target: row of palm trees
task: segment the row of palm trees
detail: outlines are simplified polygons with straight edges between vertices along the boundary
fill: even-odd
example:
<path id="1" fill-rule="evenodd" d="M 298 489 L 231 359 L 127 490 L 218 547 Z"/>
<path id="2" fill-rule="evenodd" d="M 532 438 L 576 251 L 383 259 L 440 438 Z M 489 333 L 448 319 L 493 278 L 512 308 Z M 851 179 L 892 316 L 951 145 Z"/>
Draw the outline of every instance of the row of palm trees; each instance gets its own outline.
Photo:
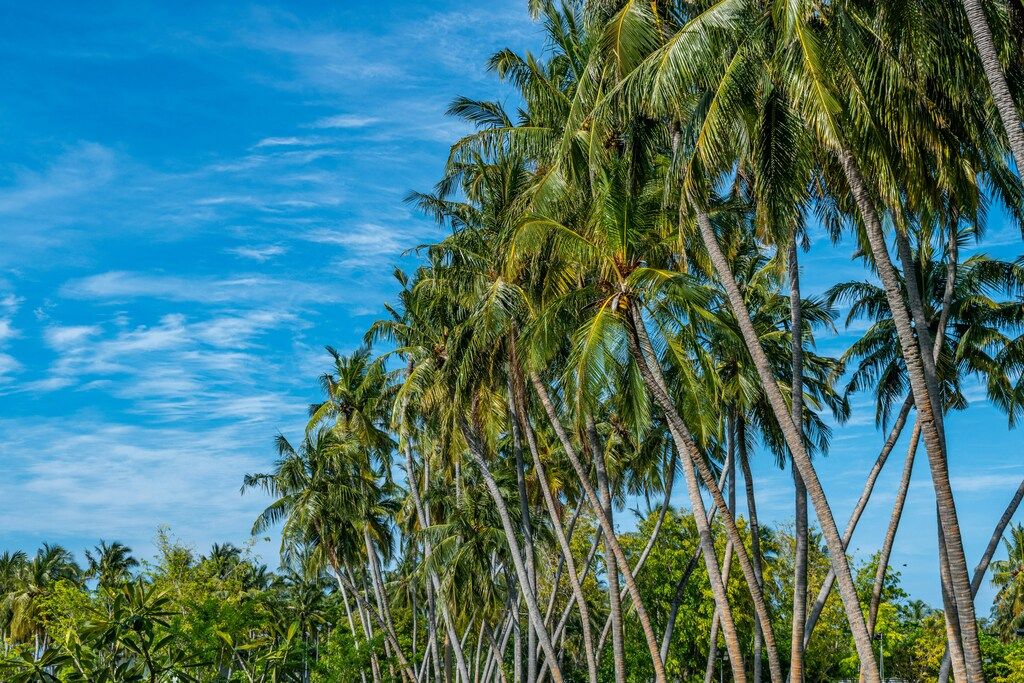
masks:
<path id="1" fill-rule="evenodd" d="M 960 256 L 970 244 L 982 244 L 990 206 L 999 205 L 1014 222 L 1024 219 L 1020 104 L 1024 85 L 1021 2 L 898 2 L 591 0 L 563 4 L 534 0 L 548 43 L 543 55 L 500 50 L 487 65 L 516 94 L 514 113 L 498 102 L 458 98 L 448 110 L 477 129 L 454 143 L 436 190 L 409 199 L 451 231 L 443 241 L 420 249 L 425 264 L 410 276 L 397 272 L 401 294 L 365 337 L 389 350 L 374 358 L 367 349 L 335 358 L 300 449 L 280 440 L 276 472 L 246 479 L 276 496 L 255 530 L 284 520 L 284 550 L 313 547 L 355 604 L 366 639 L 382 633 L 395 675 L 410 681 L 452 670 L 465 682 L 481 675 L 468 653 L 484 657 L 483 679 L 500 677 L 511 633 L 515 680 L 598 680 L 607 647 L 616 682 L 628 680 L 624 630 L 628 620 L 642 632 L 654 681 L 666 681 L 666 650 L 678 615 L 651 617 L 635 580 L 659 534 L 657 524 L 643 553 L 626 554 L 615 530 L 627 496 L 663 496 L 666 510 L 680 474 L 701 546 L 679 583 L 702 561 L 716 605 L 708 662 L 721 635 L 734 681 L 803 681 L 805 650 L 834 587 L 867 682 L 880 680 L 872 646 L 879 602 L 918 446 L 923 441 L 936 502 L 936 577 L 941 584 L 948 641 L 947 667 L 957 681 L 983 680 L 974 596 L 1021 495 L 1013 497 L 973 575 L 968 569 L 951 480 L 946 415 L 967 408 L 966 385 L 977 381 L 1013 424 L 1022 414 L 1024 262 Z M 796 550 L 790 623 L 778 623 L 766 599 L 751 459 L 758 443 L 793 475 Z M 850 521 L 841 530 L 814 464 L 858 391 L 873 391 L 884 441 Z M 911 441 L 866 616 L 846 551 L 881 470 L 909 425 Z M 853 243 L 871 278 L 836 285 L 820 298 L 802 294 L 800 257 L 819 223 L 839 246 Z M 395 624 L 383 567 L 402 566 L 423 591 L 419 610 L 430 632 L 418 666 Z M 868 331 L 837 360 L 814 352 L 815 336 L 833 330 L 838 304 L 869 323 Z M 807 560 L 812 514 L 828 550 L 832 570 L 821 587 L 809 586 Z M 743 633 L 728 589 L 737 566 L 753 615 L 753 634 Z M 583 580 L 593 570 L 607 583 L 608 621 L 595 620 Z M 575 549 L 578 519 L 592 520 L 597 532 L 589 553 Z M 743 475 L 747 513 L 742 521 L 736 505 L 737 471 Z M 724 556 L 716 552 L 715 533 L 728 539 Z M 478 631 L 478 646 L 465 642 L 470 624 Z M 406 497 L 392 477 L 403 469 Z"/>

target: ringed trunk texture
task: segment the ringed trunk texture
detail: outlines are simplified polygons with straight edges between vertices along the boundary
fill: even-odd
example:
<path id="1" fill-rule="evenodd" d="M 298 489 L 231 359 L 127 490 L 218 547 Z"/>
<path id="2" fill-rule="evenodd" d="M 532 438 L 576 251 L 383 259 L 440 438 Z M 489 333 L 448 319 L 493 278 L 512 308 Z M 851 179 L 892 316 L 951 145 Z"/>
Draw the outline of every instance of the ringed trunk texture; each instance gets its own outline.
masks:
<path id="1" fill-rule="evenodd" d="M 766 635 L 770 630 L 770 621 L 761 588 L 756 581 L 752 566 L 734 517 L 730 512 L 719 487 L 684 421 L 679 414 L 669 394 L 657 360 L 654 355 L 641 314 L 632 303 L 629 308 L 630 321 L 628 338 L 632 353 L 646 385 L 665 415 L 673 441 L 678 451 L 686 454 L 690 462 L 685 471 L 692 476 L 691 466 L 695 468 L 704 486 L 711 494 L 714 504 L 721 514 L 728 534 L 733 543 L 755 609 L 756 617 L 769 627 L 765 629 Z M 709 565 L 708 570 L 716 597 L 716 604 L 722 612 L 722 630 L 728 648 L 736 633 L 730 634 L 731 617 L 724 588 L 715 586 L 722 578 Z M 687 482 L 698 528 L 707 525 L 703 503 L 697 483 L 688 476 Z M 773 633 L 766 641 L 768 645 L 772 680 L 778 682 L 782 680 Z M 708 527 L 708 546 L 704 548 L 706 562 L 719 566 Z M 738 663 L 745 681 L 742 662 L 733 661 L 734 653 L 729 651 L 735 676 Z"/>
<path id="2" fill-rule="evenodd" d="M 965 681 L 971 683 L 982 680 L 980 645 L 966 561 L 949 474 L 941 416 L 933 410 L 933 393 L 934 377 L 927 377 L 924 356 L 931 362 L 932 348 L 919 346 L 902 293 L 899 279 L 889 254 L 882 226 L 865 182 L 852 155 L 844 149 L 838 156 L 862 218 L 879 277 L 883 285 L 905 362 L 928 456 L 938 508 L 940 528 L 944 531 L 945 549 L 949 563 L 949 582 L 961 627 L 962 644 L 967 671 Z M 908 291 L 916 286 L 912 271 L 907 279 Z M 921 340 L 928 339 L 927 325 L 921 331 Z"/>
<path id="3" fill-rule="evenodd" d="M 860 660 L 869 670 L 866 677 L 867 683 L 880 683 L 873 651 L 843 543 L 829 504 L 816 472 L 793 421 L 770 365 L 751 322 L 749 313 L 728 263 L 721 249 L 708 216 L 702 210 L 697 216 L 701 234 L 717 273 L 725 286 L 732 309 L 776 419 L 779 424 L 798 470 L 804 481 L 818 517 L 828 548 L 832 565 L 836 572 L 841 597 Z"/>
<path id="4" fill-rule="evenodd" d="M 843 541 L 844 547 L 849 547 L 853 534 L 871 496 L 875 485 L 883 467 L 896 444 L 905 426 L 908 415 L 913 405 L 913 395 L 908 395 L 901 408 L 886 440 L 869 474 L 864 487 L 844 532 Z M 830 569 L 810 611 L 804 633 L 804 648 L 808 646 L 813 631 L 835 582 L 834 570 Z"/>
<path id="5" fill-rule="evenodd" d="M 991 92 L 1009 141 L 1011 150 L 1016 163 L 1019 174 L 1024 174 L 1024 130 L 999 61 L 992 34 L 981 0 L 963 0 L 963 4 L 976 46 L 978 50 Z"/>
<path id="6" fill-rule="evenodd" d="M 1024 481 L 1022 481 L 1015 494 L 1005 509 L 1003 514 L 997 523 L 992 535 L 979 563 L 975 568 L 971 583 L 972 595 L 976 595 L 980 587 L 988 568 L 1001 540 L 1006 528 L 1019 507 L 1024 496 Z M 943 658 L 942 666 L 940 670 L 939 683 L 947 683 L 950 670 L 950 655 L 948 649 Z"/>
<path id="7" fill-rule="evenodd" d="M 532 427 L 529 423 L 524 402 L 525 397 L 517 389 L 513 394 L 515 400 L 511 405 L 514 409 L 513 414 L 521 420 L 521 425 L 535 466 L 537 477 L 552 526 L 565 564 L 572 593 L 580 614 L 582 636 L 590 683 L 597 683 L 598 672 L 593 641 L 589 610 L 577 576 L 575 563 L 570 546 L 557 511 L 557 506 L 549 485 L 543 463 L 541 459 Z"/>

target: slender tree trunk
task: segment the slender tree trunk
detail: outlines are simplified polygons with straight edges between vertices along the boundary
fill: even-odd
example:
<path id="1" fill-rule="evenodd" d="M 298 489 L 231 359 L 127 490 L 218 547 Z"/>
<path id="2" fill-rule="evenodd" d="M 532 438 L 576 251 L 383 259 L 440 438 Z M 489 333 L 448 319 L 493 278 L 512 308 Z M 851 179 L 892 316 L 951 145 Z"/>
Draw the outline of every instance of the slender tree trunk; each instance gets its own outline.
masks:
<path id="1" fill-rule="evenodd" d="M 542 650 L 549 661 L 553 680 L 557 683 L 561 683 L 563 679 L 561 670 L 556 660 L 556 654 L 543 623 L 543 616 L 539 609 L 534 592 L 530 589 L 529 581 L 520 546 L 505 501 L 485 459 L 484 447 L 474 431 L 468 425 L 464 417 L 460 417 L 460 427 L 469 448 L 470 454 L 480 470 L 487 488 L 496 506 L 510 550 L 521 592 L 526 602 L 529 618 L 532 623 Z"/>
<path id="2" fill-rule="evenodd" d="M 629 312 L 630 319 L 628 339 L 632 353 L 647 387 L 666 416 L 670 433 L 677 450 L 686 453 L 690 462 L 695 469 L 721 515 L 741 568 L 753 602 L 756 618 L 763 623 L 772 681 L 777 683 L 782 680 L 777 648 L 763 592 L 757 582 L 750 559 L 733 515 L 729 510 L 721 490 L 685 423 L 668 393 L 667 386 L 649 340 L 644 322 L 638 309 L 631 305 Z M 695 517 L 699 528 L 707 525 L 699 489 L 695 481 L 690 500 L 699 512 Z M 730 633 L 730 621 L 723 610 L 722 631 L 727 644 L 735 637 L 735 632 Z M 717 565 L 712 543 L 711 548 L 711 560 Z M 719 577 L 716 573 L 711 573 L 713 585 Z M 737 664 L 742 668 L 742 662 L 733 662 L 734 672 Z M 726 599 L 723 585 L 721 599 Z"/>
<path id="3" fill-rule="evenodd" d="M 699 547 L 692 556 L 675 587 L 673 600 L 671 604 L 666 626 L 661 645 L 660 654 L 663 662 L 667 661 L 668 652 L 675 626 L 680 606 L 685 595 L 685 588 L 702 555 Z M 713 522 L 717 509 L 713 506 L 708 515 L 708 525 Z M 723 469 L 719 481 L 719 488 L 724 487 L 727 469 Z"/>
<path id="4" fill-rule="evenodd" d="M 507 380 L 507 399 L 510 418 L 513 452 L 515 460 L 522 532 L 527 574 L 531 591 L 539 596 L 535 563 L 535 553 L 525 477 L 525 465 L 523 456 L 519 426 L 513 405 L 512 373 L 510 369 Z M 535 683 L 537 676 L 537 637 L 532 625 L 527 632 L 528 661 L 527 683 Z M 511 357 L 514 363 L 516 355 L 515 344 L 511 343 Z"/>
<path id="5" fill-rule="evenodd" d="M 735 492 L 736 488 L 736 468 L 735 464 L 736 452 L 735 434 L 733 430 L 730 414 L 726 412 L 726 429 L 727 453 L 723 470 L 726 476 L 725 483 L 728 488 L 729 506 L 729 512 L 735 516 L 736 510 Z M 705 674 L 705 683 L 710 683 L 713 675 L 715 656 L 717 652 L 717 639 L 720 623 L 720 615 L 717 610 L 712 620 Z M 728 588 L 733 550 L 732 540 L 728 540 L 726 545 L 723 562 L 722 579 L 724 585 Z"/>
<path id="6" fill-rule="evenodd" d="M 900 484 L 896 494 L 896 498 L 893 511 L 883 544 L 878 557 L 878 564 L 874 581 L 868 616 L 868 630 L 874 637 L 878 611 L 881 600 L 885 577 L 895 539 L 901 519 L 910 483 L 917 448 L 920 435 L 920 426 L 915 423 Z"/>
<path id="7" fill-rule="evenodd" d="M 435 571 L 431 570 L 428 574 L 429 585 L 428 590 L 432 590 L 436 600 L 439 604 L 449 641 L 452 643 L 457 668 L 464 680 L 469 681 L 469 673 L 464 654 L 460 644 L 443 594 L 440 588 L 440 583 Z M 418 488 L 414 485 L 410 485 L 409 489 L 412 496 L 420 528 L 425 530 L 430 524 L 429 513 L 420 495 Z M 415 480 L 415 466 L 410 445 L 406 436 L 403 446 L 407 476 L 411 482 Z M 435 637 L 430 639 L 430 644 L 434 651 L 436 670 L 440 670 L 440 655 Z M 424 538 L 424 555 L 426 559 L 430 558 L 432 551 L 431 543 Z"/>
<path id="8" fill-rule="evenodd" d="M 653 548 L 659 536 L 668 509 L 671 503 L 671 496 L 674 484 L 674 477 L 678 459 L 676 452 L 672 450 L 663 500 L 653 529 L 644 548 L 632 570 L 635 579 L 638 576 L 645 562 Z M 612 620 L 610 614 L 602 630 L 598 645 L 599 652 L 603 649 Z M 629 606 L 633 603 L 630 597 Z"/>
<path id="9" fill-rule="evenodd" d="M 974 571 L 971 584 L 972 594 L 976 596 L 989 566 L 1007 526 L 1019 507 L 1024 496 L 1024 482 L 1023 480 L 997 523 L 982 557 Z M 947 683 L 950 669 L 950 656 L 948 648 L 943 659 L 942 666 L 940 670 L 939 683 Z"/>
<path id="10" fill-rule="evenodd" d="M 808 592 L 808 510 L 807 491 L 797 467 L 793 464 L 792 471 L 795 487 L 795 553 L 793 591 L 793 611 L 791 627 L 790 683 L 803 683 L 804 665 L 803 633 L 806 625 Z M 799 439 L 803 442 L 803 396 L 802 305 L 799 280 L 799 237 L 795 222 L 790 234 L 790 248 L 788 266 L 792 345 L 791 354 L 791 406 L 792 420 Z"/>
<path id="11" fill-rule="evenodd" d="M 525 405 L 525 397 L 520 391 L 514 390 L 515 402 L 512 406 L 514 413 L 521 419 L 523 431 L 535 466 L 537 477 L 552 526 L 566 567 L 571 590 L 581 617 L 581 630 L 590 683 L 597 683 L 598 671 L 595 656 L 589 610 L 576 573 L 576 567 L 569 542 L 564 532 L 557 510 L 556 502 L 550 488 L 544 467 Z M 516 388 L 520 386 L 517 381 Z"/>
<path id="12" fill-rule="evenodd" d="M 918 346 L 918 339 L 927 339 L 927 326 L 920 332 L 921 336 L 916 338 L 901 290 L 899 280 L 889 255 L 882 227 L 866 184 L 852 155 L 844 150 L 839 158 L 863 220 L 871 250 L 900 341 L 927 452 L 939 511 L 939 523 L 943 530 L 949 562 L 950 585 L 962 630 L 963 646 L 967 669 L 967 683 L 982 681 L 980 646 L 974 607 L 970 592 L 969 578 L 955 504 L 950 482 L 941 415 L 932 409 L 934 377 L 926 377 L 923 357 L 931 353 L 932 348 Z M 914 278 L 906 278 L 909 289 Z"/>
<path id="13" fill-rule="evenodd" d="M 737 444 L 737 453 L 744 478 L 746 501 L 751 535 L 752 557 L 756 579 L 763 591 L 763 575 L 760 542 L 760 534 L 753 480 L 749 464 L 749 455 L 746 443 L 746 424 L 742 416 L 737 416 L 735 420 L 735 425 Z M 763 631 L 759 620 L 754 619 L 753 659 L 752 678 L 753 683 L 761 683 L 762 669 L 762 651 Z"/>
<path id="14" fill-rule="evenodd" d="M 963 0 L 963 4 L 993 98 L 1009 140 L 1011 151 L 1017 165 L 1018 173 L 1024 174 L 1024 130 L 1000 63 L 990 27 L 981 0 Z"/>
<path id="15" fill-rule="evenodd" d="M 879 683 L 878 673 L 874 665 L 874 656 L 849 564 L 830 506 L 812 463 L 789 412 L 770 365 L 751 322 L 749 313 L 728 263 L 720 247 L 709 218 L 704 212 L 698 212 L 698 223 L 703 240 L 719 277 L 725 286 L 730 304 L 776 419 L 784 435 L 797 468 L 806 485 L 820 523 L 837 577 L 840 592 L 858 654 L 862 662 L 869 662 L 872 672 L 867 679 L 868 683 Z M 765 628 L 766 637 L 769 630 Z"/>
<path id="16" fill-rule="evenodd" d="M 364 526 L 363 533 L 375 596 L 385 629 L 390 637 L 389 640 L 405 676 L 411 683 L 415 683 L 415 674 L 405 655 L 401 650 L 396 632 L 394 628 L 389 602 L 383 584 L 375 546 L 370 536 L 368 528 Z"/>
<path id="17" fill-rule="evenodd" d="M 608 587 L 613 653 L 613 666 L 616 683 L 625 683 L 625 658 L 622 628 L 622 607 L 619 586 L 618 567 L 610 545 L 616 542 L 613 530 L 611 539 L 605 532 L 605 553 L 606 579 Z M 605 515 L 609 521 L 610 526 L 614 530 L 612 495 L 604 460 L 603 449 L 593 448 L 592 454 L 598 485 L 598 493 Z M 592 428 L 592 424 L 588 424 L 588 430 Z M 599 446 L 595 441 L 594 446 Z"/>
<path id="18" fill-rule="evenodd" d="M 886 440 L 868 476 L 864 487 L 844 532 L 843 541 L 844 548 L 848 548 L 857 525 L 871 496 L 880 473 L 902 432 L 913 403 L 913 395 L 908 395 L 901 408 Z M 835 571 L 830 569 L 809 613 L 804 635 L 804 648 L 808 646 L 811 635 L 835 582 Z"/>
<path id="19" fill-rule="evenodd" d="M 958 613 L 952 593 L 948 558 L 943 530 L 941 523 L 937 523 L 938 546 L 939 550 L 940 583 L 945 619 L 945 626 L 947 634 L 947 650 L 952 656 L 952 664 L 957 681 L 969 680 L 962 642 L 962 636 Z"/>
<path id="20" fill-rule="evenodd" d="M 649 618 L 622 549 L 614 537 L 614 531 L 609 520 L 604 513 L 600 502 L 574 447 L 568 437 L 556 412 L 546 388 L 537 373 L 531 373 L 530 379 L 563 448 L 579 480 L 603 533 L 612 537 L 612 550 L 620 566 L 627 589 L 632 597 L 637 614 L 653 663 L 656 683 L 666 683 L 666 678 Z"/>
<path id="21" fill-rule="evenodd" d="M 634 359 L 646 384 L 665 414 L 678 452 L 686 454 L 689 461 L 684 464 L 685 479 L 702 551 L 722 629 L 735 681 L 746 681 L 746 676 L 737 631 L 723 580 L 705 507 L 693 468 L 708 467 L 698 453 L 687 428 L 676 412 L 663 381 L 655 372 L 660 372 L 655 358 L 649 364 L 640 340 L 638 329 L 642 324 L 641 320 L 639 325 L 634 322 L 629 338 Z M 721 500 L 721 492 L 719 488 L 717 498 Z M 724 501 L 720 507 L 724 510 Z"/>

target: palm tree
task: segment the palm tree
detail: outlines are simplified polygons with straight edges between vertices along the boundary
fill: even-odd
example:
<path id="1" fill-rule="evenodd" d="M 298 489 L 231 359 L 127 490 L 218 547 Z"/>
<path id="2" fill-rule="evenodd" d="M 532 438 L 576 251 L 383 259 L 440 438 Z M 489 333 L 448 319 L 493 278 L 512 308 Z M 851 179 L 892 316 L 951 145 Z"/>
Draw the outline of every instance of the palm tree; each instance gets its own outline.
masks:
<path id="1" fill-rule="evenodd" d="M 1003 542 L 1007 555 L 1007 559 L 993 562 L 992 567 L 993 572 L 992 583 L 998 590 L 993 608 L 994 619 L 996 628 L 1004 640 L 1014 637 L 1016 630 L 1024 626 L 1024 526 L 1017 524 L 1010 526 L 1009 537 Z"/>
<path id="2" fill-rule="evenodd" d="M 114 587 L 131 579 L 133 569 L 139 565 L 138 561 L 131 554 L 131 548 L 117 541 L 110 543 L 102 540 L 92 551 L 86 549 L 85 554 L 87 565 L 84 577 L 98 579 L 98 587 L 102 590 Z"/>
<path id="3" fill-rule="evenodd" d="M 33 641 L 35 659 L 41 658 L 48 648 L 48 636 L 42 624 L 41 601 L 58 581 L 67 581 L 78 583 L 82 574 L 71 553 L 61 546 L 47 543 L 42 546 L 31 559 L 20 565 L 12 589 L 5 595 L 5 607 L 11 614 L 9 630 L 11 637 L 16 641 Z"/>

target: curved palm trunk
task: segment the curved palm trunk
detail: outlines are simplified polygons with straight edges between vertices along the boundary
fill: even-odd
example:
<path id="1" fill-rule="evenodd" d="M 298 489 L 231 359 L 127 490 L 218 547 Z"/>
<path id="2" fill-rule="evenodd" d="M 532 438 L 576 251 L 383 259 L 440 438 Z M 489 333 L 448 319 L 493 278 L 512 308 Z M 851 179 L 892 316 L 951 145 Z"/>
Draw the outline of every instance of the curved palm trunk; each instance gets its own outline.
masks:
<path id="1" fill-rule="evenodd" d="M 968 680 L 967 666 L 962 645 L 962 637 L 958 615 L 951 589 L 948 557 L 946 549 L 946 542 L 941 523 L 937 523 L 937 527 L 939 555 L 940 583 L 945 619 L 945 627 L 947 635 L 947 650 L 951 653 L 952 665 L 958 681 Z"/>
<path id="2" fill-rule="evenodd" d="M 510 375 L 507 381 L 507 397 L 510 420 L 513 450 L 515 461 L 520 513 L 520 522 L 523 538 L 527 574 L 531 591 L 536 595 L 538 590 L 535 562 L 536 555 L 534 547 L 529 505 L 525 480 L 525 468 L 518 422 L 513 404 L 513 393 Z M 534 683 L 537 678 L 537 632 L 530 626 L 527 633 L 527 683 Z M 516 358 L 514 345 L 510 345 L 512 358 Z"/>
<path id="3" fill-rule="evenodd" d="M 905 426 L 908 415 L 913 405 L 913 395 L 908 395 L 901 408 L 886 440 L 868 476 L 864 487 L 844 532 L 843 541 L 844 548 L 849 547 L 853 534 L 871 496 L 880 473 Z M 804 634 L 804 647 L 806 648 L 835 581 L 835 571 L 830 569 L 810 611 Z"/>
<path id="4" fill-rule="evenodd" d="M 675 626 L 680 606 L 685 595 L 685 588 L 702 554 L 699 547 L 688 563 L 675 587 L 673 600 L 670 609 L 660 651 L 663 663 L 667 660 L 668 651 Z M 723 469 L 718 484 L 720 489 L 724 485 L 728 469 Z M 709 525 L 713 520 L 718 508 L 712 507 L 708 514 L 708 521 Z M 759 622 L 755 618 L 755 624 Z"/>
<path id="5" fill-rule="evenodd" d="M 410 681 L 415 681 L 415 674 L 404 653 L 400 648 L 394 625 L 388 597 L 385 591 L 381 575 L 378 557 L 375 546 L 370 536 L 368 528 L 364 527 L 363 532 L 364 542 L 371 571 L 372 583 L 378 608 L 382 616 L 384 625 L 393 642 L 392 646 L 395 650 L 404 674 L 408 675 Z"/>
<path id="6" fill-rule="evenodd" d="M 945 548 L 949 561 L 950 586 L 961 627 L 968 682 L 982 681 L 980 645 L 967 567 L 954 499 L 950 483 L 941 412 L 933 409 L 936 397 L 935 378 L 926 376 L 927 361 L 931 361 L 932 347 L 919 347 L 900 287 L 900 283 L 888 251 L 882 226 L 863 178 L 852 155 L 846 150 L 839 153 L 839 159 L 862 218 L 871 250 L 900 341 L 901 349 L 906 365 L 928 456 L 938 508 L 939 522 L 944 532 Z M 913 276 L 907 278 L 908 298 L 916 287 Z M 918 337 L 923 343 L 928 337 L 926 322 Z"/>
<path id="7" fill-rule="evenodd" d="M 689 430 L 668 394 L 667 387 L 649 341 L 643 321 L 634 305 L 630 305 L 628 337 L 631 351 L 645 384 L 666 417 L 671 436 L 678 452 L 686 454 L 689 461 L 684 469 L 688 492 L 715 601 L 720 614 L 721 626 L 735 680 L 747 680 L 737 634 L 721 573 L 702 497 L 693 470 L 696 469 L 705 488 L 710 491 L 715 505 L 722 514 L 730 538 L 735 543 L 758 617 L 768 623 L 767 611 L 760 588 L 753 580 L 752 569 L 742 545 L 742 539 L 711 471 L 698 449 Z M 781 681 L 781 670 L 777 670 L 779 677 L 773 680 Z"/>
<path id="8" fill-rule="evenodd" d="M 750 469 L 746 441 L 746 430 L 745 421 L 742 417 L 734 419 L 737 443 L 737 453 L 744 478 L 746 501 L 750 528 L 752 552 L 752 558 L 757 583 L 763 588 L 763 575 L 760 544 L 760 532 L 752 474 Z M 762 649 L 763 633 L 759 619 L 755 620 L 754 627 L 753 658 L 752 679 L 754 683 L 760 683 L 762 671 Z"/>
<path id="9" fill-rule="evenodd" d="M 468 446 L 469 453 L 480 470 L 489 493 L 494 501 L 501 521 L 520 586 L 520 591 L 526 601 L 528 614 L 542 650 L 548 659 L 552 677 L 555 683 L 561 683 L 563 679 L 561 670 L 556 658 L 556 653 L 543 622 L 543 616 L 539 609 L 535 595 L 529 584 L 529 579 L 523 559 L 522 553 L 507 506 L 485 460 L 483 445 L 475 433 L 466 422 L 464 417 L 460 417 L 460 428 Z"/>
<path id="10" fill-rule="evenodd" d="M 795 487 L 795 552 L 791 633 L 790 683 L 803 683 L 804 671 L 804 656 L 803 637 L 807 615 L 808 583 L 808 510 L 807 491 L 797 467 L 793 466 L 792 471 Z M 791 406 L 792 420 L 799 439 L 803 442 L 803 391 L 802 386 L 803 364 L 802 341 L 802 303 L 800 295 L 798 249 L 798 235 L 795 222 L 790 234 L 790 249 L 788 267 L 792 343 L 791 356 Z"/>
<path id="11" fill-rule="evenodd" d="M 611 538 L 606 530 L 605 535 L 605 560 L 610 612 L 609 617 L 611 625 L 614 674 L 616 683 L 625 683 L 625 657 L 623 639 L 623 622 L 618 565 L 614 554 L 610 549 L 610 544 L 617 542 L 612 531 Z M 611 490 L 604 460 L 604 453 L 594 438 L 592 444 L 592 454 L 598 486 L 598 494 L 610 527 L 614 531 L 613 505 Z M 592 422 L 588 422 L 588 434 L 593 428 Z M 603 638 L 599 648 L 603 650 Z"/>
<path id="12" fill-rule="evenodd" d="M 719 630 L 721 621 L 719 612 L 716 610 L 712 622 L 709 640 L 709 645 L 704 678 L 705 683 L 712 683 L 712 678 L 714 671 L 714 665 L 718 648 L 717 643 Z M 722 567 L 722 581 L 727 587 L 730 571 L 733 552 L 732 541 L 727 541 Z"/>
<path id="13" fill-rule="evenodd" d="M 893 511 L 882 547 L 880 551 L 874 581 L 868 615 L 868 630 L 874 636 L 878 610 L 880 605 L 884 581 L 895 539 L 901 519 L 909 487 L 920 435 L 920 425 L 915 423 L 901 480 L 897 492 Z"/>
<path id="14" fill-rule="evenodd" d="M 678 459 L 677 453 L 673 450 L 668 468 L 668 477 L 666 482 L 664 495 L 655 524 L 645 546 L 632 570 L 634 577 L 638 576 L 646 560 L 653 548 L 659 536 L 668 509 L 671 503 L 671 496 L 674 484 L 674 477 Z M 602 630 L 598 645 L 598 651 L 602 651 L 612 620 L 610 614 Z"/>
<path id="15" fill-rule="evenodd" d="M 726 421 L 727 454 L 723 470 L 726 475 L 725 484 L 728 488 L 729 503 L 729 511 L 735 516 L 736 508 L 735 492 L 736 488 L 735 466 L 736 448 L 734 432 L 731 428 L 731 418 L 727 416 Z M 714 669 L 715 654 L 717 653 L 717 639 L 720 622 L 720 615 L 716 610 L 711 627 L 705 673 L 705 683 L 711 683 L 711 679 Z M 727 589 L 730 573 L 733 550 L 732 540 L 728 540 L 724 554 L 722 579 Z"/>
<path id="16" fill-rule="evenodd" d="M 963 4 L 993 98 L 1009 140 L 1011 151 L 1016 162 L 1019 175 L 1024 173 L 1024 130 L 999 60 L 992 34 L 981 0 L 963 0 Z"/>
<path id="17" fill-rule="evenodd" d="M 536 469 L 537 477 L 552 526 L 565 564 L 572 593 L 580 614 L 584 653 L 586 658 L 590 683 L 597 683 L 598 672 L 593 641 L 589 610 L 577 576 L 575 563 L 568 540 L 564 531 L 537 446 L 536 439 L 528 419 L 524 403 L 525 397 L 514 391 L 515 403 L 510 405 L 513 409 L 513 414 L 521 419 L 523 431 Z"/>
<path id="18" fill-rule="evenodd" d="M 975 568 L 971 583 L 972 595 L 976 595 L 980 587 L 988 568 L 1001 540 L 1006 528 L 1024 499 L 1024 481 L 1022 481 L 996 525 L 981 559 Z M 944 656 L 939 677 L 939 683 L 947 683 L 950 670 L 950 655 L 948 649 Z"/>
<path id="19" fill-rule="evenodd" d="M 633 599 L 638 618 L 651 656 L 657 683 L 666 683 L 666 677 L 650 621 L 626 558 L 615 536 L 610 521 L 604 513 L 603 508 L 574 447 L 568 437 L 545 387 L 539 376 L 534 372 L 529 376 L 535 391 L 578 478 L 603 533 L 612 539 L 611 548 L 618 564 L 628 591 Z"/>
<path id="20" fill-rule="evenodd" d="M 843 543 L 828 501 L 816 472 L 797 430 L 750 319 L 749 313 L 727 261 L 721 249 L 708 216 L 700 211 L 697 217 L 701 235 L 719 277 L 725 286 L 730 304 L 761 381 L 763 388 L 789 447 L 792 457 L 805 484 L 819 520 L 836 574 L 841 597 L 859 657 L 871 669 L 867 676 L 867 683 L 878 683 L 879 679 L 873 652 Z"/>
<path id="21" fill-rule="evenodd" d="M 646 385 L 666 417 L 673 442 L 678 450 L 686 453 L 690 462 L 697 472 L 704 487 L 709 491 L 714 505 L 722 517 L 728 536 L 732 541 L 754 608 L 756 619 L 763 624 L 772 680 L 778 682 L 782 680 L 777 648 L 762 588 L 756 579 L 751 562 L 734 517 L 724 499 L 721 489 L 697 446 L 689 429 L 677 410 L 668 392 L 667 385 L 649 339 L 642 316 L 638 308 L 633 303 L 628 312 L 630 317 L 628 338 L 632 353 Z M 695 516 L 698 524 L 706 523 L 702 499 L 698 487 L 695 505 L 700 512 Z M 722 630 L 728 646 L 730 636 L 730 621 L 722 619 Z M 717 564 L 712 543 L 711 550 L 712 560 Z"/>
<path id="22" fill-rule="evenodd" d="M 454 651 L 454 655 L 459 673 L 465 680 L 469 681 L 469 672 L 464 653 L 454 628 L 454 624 L 440 588 L 440 583 L 435 571 L 431 570 L 428 574 L 428 578 L 432 592 L 440 609 L 448 637 Z M 430 522 L 428 513 L 416 485 L 411 483 L 409 487 L 413 500 L 418 522 L 421 529 L 428 527 Z M 410 482 L 416 482 L 415 466 L 410 445 L 406 438 L 403 448 L 405 459 L 406 474 Z M 436 638 L 430 638 L 430 645 L 433 650 L 436 670 L 440 672 L 440 658 Z M 424 556 L 429 560 L 432 550 L 430 542 L 424 539 Z"/>
<path id="23" fill-rule="evenodd" d="M 403 679 L 411 683 L 415 683 L 415 674 L 400 647 L 393 629 L 389 629 L 384 617 L 372 608 L 361 595 L 355 585 L 349 579 L 348 586 L 363 613 L 368 616 L 366 626 L 370 629 L 370 620 L 376 621 L 384 632 L 385 640 L 395 653 L 398 659 Z"/>

